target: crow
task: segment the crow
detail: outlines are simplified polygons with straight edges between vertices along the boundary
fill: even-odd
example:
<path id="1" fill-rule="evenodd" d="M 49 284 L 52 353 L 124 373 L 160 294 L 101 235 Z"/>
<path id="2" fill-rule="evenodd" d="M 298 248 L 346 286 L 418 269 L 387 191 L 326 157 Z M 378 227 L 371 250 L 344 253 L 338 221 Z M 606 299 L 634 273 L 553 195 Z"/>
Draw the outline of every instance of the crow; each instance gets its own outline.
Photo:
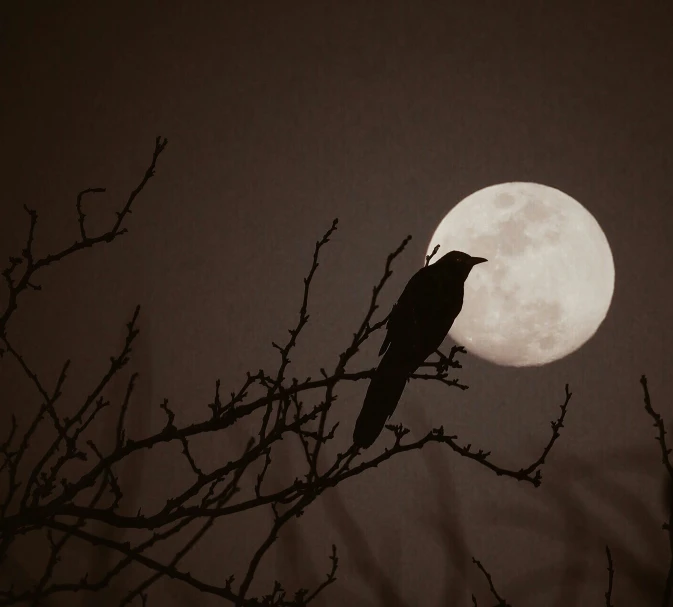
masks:
<path id="1" fill-rule="evenodd" d="M 410 279 L 397 302 L 393 307 L 387 321 L 387 333 L 379 353 L 383 357 L 373 375 L 360 413 L 354 428 L 353 441 L 356 447 L 365 448 L 371 446 L 381 432 L 387 420 L 393 413 L 402 394 L 407 380 L 432 353 L 436 352 L 448 333 L 463 304 L 464 284 L 473 266 L 488 261 L 483 258 L 471 256 L 461 251 L 451 251 L 433 264 L 425 266 Z"/>

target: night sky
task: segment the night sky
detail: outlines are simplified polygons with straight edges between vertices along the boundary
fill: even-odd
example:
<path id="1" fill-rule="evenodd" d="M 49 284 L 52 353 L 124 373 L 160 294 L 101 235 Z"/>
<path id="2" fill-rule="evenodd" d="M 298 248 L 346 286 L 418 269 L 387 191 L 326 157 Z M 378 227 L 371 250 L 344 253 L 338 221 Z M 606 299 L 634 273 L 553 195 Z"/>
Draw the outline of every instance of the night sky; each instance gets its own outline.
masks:
<path id="1" fill-rule="evenodd" d="M 673 4 L 669 1 L 636 2 L 198 2 L 22 3 L 0 9 L 0 130 L 2 134 L 0 258 L 20 252 L 29 223 L 22 204 L 39 210 L 36 250 L 45 254 L 77 238 L 76 192 L 88 187 L 107 187 L 108 192 L 86 202 L 92 228 L 105 226 L 149 164 L 156 135 L 169 138 L 155 176 L 137 202 L 123 238 L 44 272 L 42 292 L 26 294 L 7 331 L 52 383 L 65 357 L 74 359 L 66 397 L 80 397 L 122 339 L 124 324 L 141 303 L 140 338 L 131 366 L 142 374 L 129 432 L 140 436 L 164 424 L 158 402 L 167 397 L 183 423 L 206 415 L 216 377 L 227 394 L 239 386 L 247 371 L 273 367 L 279 357 L 270 342 L 283 340 L 296 320 L 315 242 L 338 216 L 340 226 L 324 250 L 309 303 L 310 321 L 291 363 L 301 378 L 333 365 L 359 324 L 388 256 L 409 233 L 413 237 L 382 296 L 381 319 L 421 263 L 435 226 L 456 203 L 479 188 L 506 181 L 534 181 L 560 189 L 582 203 L 600 223 L 612 248 L 616 274 L 612 307 L 596 335 L 574 354 L 544 367 L 507 368 L 464 354 L 457 375 L 468 391 L 410 383 L 392 420 L 407 425 L 417 439 L 436 425 L 487 451 L 503 466 L 522 468 L 535 459 L 548 439 L 568 382 L 573 395 L 560 440 L 553 449 L 539 489 L 499 476 L 435 444 L 395 459 L 330 491 L 287 531 L 264 563 L 291 588 L 318 583 L 327 571 L 331 543 L 340 549 L 338 582 L 326 591 L 319 605 L 471 605 L 470 592 L 489 604 L 488 585 L 471 562 L 472 554 L 486 565 L 502 595 L 514 606 L 602 604 L 606 583 L 605 543 L 610 544 L 615 562 L 615 604 L 652 604 L 669 558 L 663 524 L 663 469 L 638 379 L 647 374 L 654 406 L 673 424 L 671 296 L 673 240 Z M 216 583 L 234 571 L 260 523 L 248 517 L 230 529 L 223 521 L 190 559 L 189 569 Z M 152 454 L 134 475 L 136 504 L 149 503 L 177 484 L 185 471 Z M 0 360 L 1 422 L 35 404 L 14 365 Z M 366 381 L 341 388 L 335 411 L 339 444 L 347 445 L 366 389 Z M 150 604 L 185 604 L 197 595 L 177 582 L 160 582 Z M 382 337 L 379 332 L 356 358 L 360 369 L 373 367 Z M 211 437 L 203 459 L 224 458 L 232 445 Z M 32 557 L 24 551 L 2 577 L 20 576 Z M 386 436 L 371 449 L 384 449 Z"/>

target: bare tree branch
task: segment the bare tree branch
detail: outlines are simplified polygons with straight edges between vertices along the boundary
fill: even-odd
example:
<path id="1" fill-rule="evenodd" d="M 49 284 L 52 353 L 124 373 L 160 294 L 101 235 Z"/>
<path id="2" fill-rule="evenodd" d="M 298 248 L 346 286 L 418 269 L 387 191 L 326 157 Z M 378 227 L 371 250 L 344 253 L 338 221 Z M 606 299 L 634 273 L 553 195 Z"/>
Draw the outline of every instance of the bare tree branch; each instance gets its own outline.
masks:
<path id="1" fill-rule="evenodd" d="M 54 254 L 37 257 L 34 252 L 38 211 L 26 208 L 30 220 L 26 242 L 20 256 L 12 256 L 3 274 L 8 292 L 7 306 L 0 316 L 0 337 L 4 351 L 17 362 L 33 387 L 41 403 L 23 431 L 15 419 L 0 448 L 0 470 L 9 489 L 0 509 L 0 559 L 20 535 L 38 533 L 45 535 L 49 551 L 46 564 L 34 586 L 28 589 L 0 588 L 0 605 L 38 604 L 48 597 L 82 591 L 97 592 L 105 589 L 132 564 L 146 569 L 148 576 L 123 592 L 120 605 L 127 605 L 139 597 L 144 605 L 155 582 L 167 576 L 200 591 L 218 596 L 235 605 L 306 606 L 336 580 L 338 561 L 336 546 L 332 545 L 331 568 L 313 589 L 300 588 L 290 593 L 277 579 L 269 590 L 253 598 L 253 585 L 268 554 L 289 521 L 302 515 L 324 492 L 357 475 L 367 473 L 395 457 L 436 442 L 500 475 L 539 486 L 542 468 L 561 431 L 571 395 L 567 387 L 559 418 L 552 422 L 552 436 L 537 459 L 524 467 L 509 469 L 494 462 L 489 451 L 458 442 L 458 437 L 437 427 L 418 440 L 409 440 L 410 430 L 398 424 L 389 426 L 392 434 L 381 439 L 382 452 L 360 453 L 353 445 L 332 457 L 323 446 L 335 439 L 342 426 L 335 403 L 342 383 L 371 379 L 374 369 L 354 369 L 353 361 L 362 346 L 388 319 L 375 320 L 379 296 L 391 276 L 394 261 L 403 253 L 411 237 L 407 237 L 385 260 L 382 276 L 372 290 L 368 308 L 338 357 L 316 379 L 289 377 L 291 356 L 308 321 L 311 290 L 322 253 L 339 228 L 336 218 L 315 245 L 310 268 L 305 278 L 298 318 L 283 346 L 273 343 L 281 359 L 273 372 L 248 372 L 238 388 L 225 397 L 217 379 L 213 399 L 197 422 L 179 424 L 174 411 L 183 410 L 182 403 L 171 406 L 166 398 L 158 404 L 166 418 L 162 430 L 132 439 L 126 433 L 126 419 L 133 402 L 138 372 L 124 378 L 125 392 L 117 400 L 105 396 L 112 382 L 129 365 L 139 330 L 139 305 L 127 323 L 124 342 L 70 419 L 58 413 L 59 400 L 70 369 L 66 361 L 52 389 L 36 374 L 5 329 L 25 289 L 39 288 L 34 279 L 43 269 L 101 243 L 109 243 L 126 232 L 126 220 L 138 195 L 152 176 L 167 140 L 157 137 L 151 161 L 137 187 L 130 194 L 106 232 L 92 237 L 87 230 L 83 202 L 85 195 L 105 192 L 104 188 L 88 188 L 79 193 L 75 204 L 79 231 L 78 241 Z M 217 583 L 209 583 L 182 568 L 184 559 L 221 518 L 253 510 L 272 514 L 272 520 L 261 541 L 245 559 L 245 572 L 238 582 L 225 571 Z M 157 446 L 174 444 L 189 468 L 189 481 L 162 504 L 152 507 L 144 502 L 134 516 L 121 508 L 125 487 L 123 475 L 118 474 L 123 464 Z M 58 566 L 65 545 L 71 542 L 100 548 L 115 556 L 114 564 L 95 579 L 64 580 Z M 235 432 L 240 422 L 254 420 L 260 422 L 244 449 L 226 462 L 211 460 L 195 449 L 195 441 L 209 434 Z M 271 491 L 266 480 L 275 466 L 275 447 L 287 437 L 299 442 L 304 470 L 293 481 Z M 429 361 L 411 378 L 415 381 L 435 381 L 449 388 L 468 389 L 450 374 L 461 368 L 457 355 L 466 351 L 455 345 L 448 356 L 437 351 L 438 361 Z M 109 441 L 93 440 L 90 433 L 104 410 L 115 406 Z M 41 446 L 33 440 L 45 416 L 53 424 L 56 435 Z M 107 532 L 134 528 L 133 542 L 123 541 Z M 66 476 L 67 463 L 78 461 L 78 474 Z M 155 559 L 151 548 L 172 545 Z"/>
<path id="2" fill-rule="evenodd" d="M 663 419 L 660 414 L 655 411 L 651 404 L 650 396 L 646 376 L 642 375 L 640 381 L 643 389 L 645 408 L 646 411 L 654 421 L 654 426 L 657 430 L 657 435 L 655 439 L 659 443 L 662 456 L 662 463 L 669 477 L 669 482 L 673 484 L 673 466 L 670 455 L 672 450 L 667 446 L 666 437 L 666 431 Z M 662 597 L 662 607 L 673 607 L 673 499 L 671 499 L 669 505 L 669 517 L 667 522 L 663 524 L 662 528 L 667 531 L 669 546 L 670 557 L 665 586 Z"/>
<path id="3" fill-rule="evenodd" d="M 613 585 L 614 571 L 611 552 L 608 546 L 605 547 L 608 564 L 608 588 L 605 594 L 606 607 L 614 607 L 611 602 Z"/>
<path id="4" fill-rule="evenodd" d="M 492 577 L 479 560 L 472 556 L 472 562 L 478 567 L 485 577 L 489 585 L 490 590 L 492 595 L 498 600 L 497 607 L 511 607 L 498 593 L 496 590 L 492 580 Z M 473 603 L 476 604 L 476 600 L 473 595 Z"/>

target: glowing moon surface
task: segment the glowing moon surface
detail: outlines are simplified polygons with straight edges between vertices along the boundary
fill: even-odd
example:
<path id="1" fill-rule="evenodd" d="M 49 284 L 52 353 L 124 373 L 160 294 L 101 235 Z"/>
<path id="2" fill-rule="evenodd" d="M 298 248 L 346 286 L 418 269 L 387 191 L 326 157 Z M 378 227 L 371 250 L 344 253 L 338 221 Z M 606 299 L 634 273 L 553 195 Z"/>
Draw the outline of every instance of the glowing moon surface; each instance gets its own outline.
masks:
<path id="1" fill-rule="evenodd" d="M 450 332 L 451 337 L 473 354 L 498 364 L 513 366 L 542 365 L 561 358 L 578 349 L 592 337 L 606 316 L 612 299 L 615 274 L 612 254 L 606 237 L 596 220 L 580 203 L 559 190 L 536 183 L 512 182 L 486 187 L 465 198 L 448 213 L 436 229 L 428 249 L 428 255 L 438 243 L 440 248 L 434 260 L 454 249 L 476 256 L 488 258 L 488 262 L 474 268 L 465 284 L 464 305 Z"/>

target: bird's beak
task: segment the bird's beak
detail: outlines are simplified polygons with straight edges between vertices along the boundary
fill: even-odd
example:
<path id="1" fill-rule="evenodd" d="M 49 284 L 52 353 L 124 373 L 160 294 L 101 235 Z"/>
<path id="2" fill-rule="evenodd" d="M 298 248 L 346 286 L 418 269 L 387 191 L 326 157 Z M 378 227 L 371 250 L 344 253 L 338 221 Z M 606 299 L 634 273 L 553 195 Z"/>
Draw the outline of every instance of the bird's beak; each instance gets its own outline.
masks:
<path id="1" fill-rule="evenodd" d="M 471 261 L 472 266 L 488 261 L 487 259 L 479 257 L 471 257 L 470 261 Z"/>

